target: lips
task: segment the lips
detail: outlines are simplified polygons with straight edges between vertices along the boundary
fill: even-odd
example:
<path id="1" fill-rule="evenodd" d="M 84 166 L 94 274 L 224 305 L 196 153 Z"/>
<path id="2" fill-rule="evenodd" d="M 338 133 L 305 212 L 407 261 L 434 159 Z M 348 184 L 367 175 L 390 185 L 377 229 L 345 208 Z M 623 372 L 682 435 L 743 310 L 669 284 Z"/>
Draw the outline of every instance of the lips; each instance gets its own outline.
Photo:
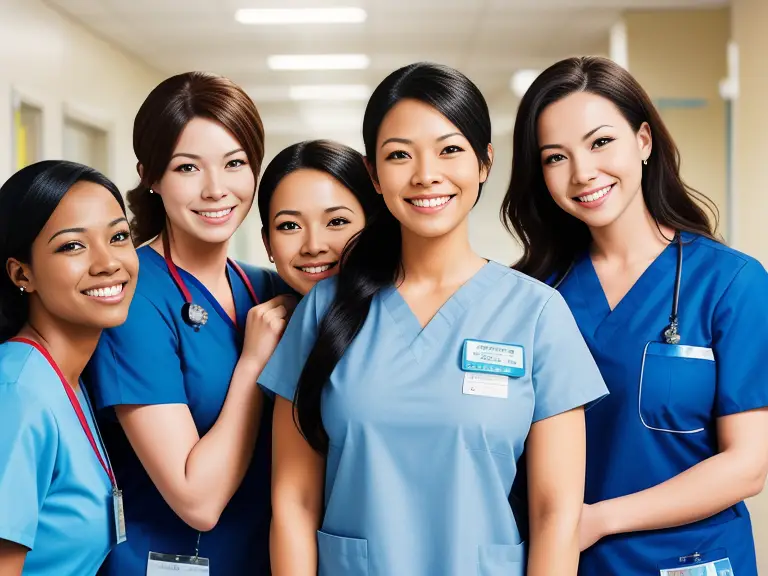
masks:
<path id="1" fill-rule="evenodd" d="M 119 283 L 114 285 L 105 287 L 95 288 L 83 291 L 81 293 L 94 298 L 114 298 L 122 293 L 125 285 L 125 283 Z"/>
<path id="2" fill-rule="evenodd" d="M 415 206 L 423 208 L 433 208 L 441 206 L 445 204 L 450 201 L 453 197 L 453 195 L 447 195 L 443 196 L 438 196 L 426 198 L 415 198 L 407 199 L 405 200 Z"/>
<path id="3" fill-rule="evenodd" d="M 582 194 L 574 198 L 575 201 L 582 203 L 588 203 L 595 202 L 600 199 L 607 195 L 615 184 L 612 184 L 588 193 Z"/>
<path id="4" fill-rule="evenodd" d="M 336 266 L 338 262 L 331 262 L 333 263 L 318 264 L 314 264 L 306 266 L 295 266 L 295 268 L 299 270 L 308 274 L 321 274 L 328 271 Z"/>
<path id="5" fill-rule="evenodd" d="M 223 218 L 227 216 L 231 213 L 234 208 L 230 207 L 221 210 L 215 211 L 193 211 L 196 213 L 204 217 L 214 219 L 219 218 Z"/>

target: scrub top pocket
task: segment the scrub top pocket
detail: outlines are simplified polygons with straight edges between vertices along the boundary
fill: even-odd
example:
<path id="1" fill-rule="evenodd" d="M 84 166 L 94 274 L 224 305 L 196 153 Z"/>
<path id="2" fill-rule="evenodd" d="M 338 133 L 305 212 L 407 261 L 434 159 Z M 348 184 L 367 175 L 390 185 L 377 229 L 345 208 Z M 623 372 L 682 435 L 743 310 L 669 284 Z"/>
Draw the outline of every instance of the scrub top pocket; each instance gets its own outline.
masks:
<path id="1" fill-rule="evenodd" d="M 319 576 L 365 576 L 369 575 L 368 566 L 368 559 L 367 540 L 363 539 L 349 538 L 332 535 L 321 531 L 317 531 L 318 549 Z"/>
<path id="2" fill-rule="evenodd" d="M 491 545 L 479 546 L 478 551 L 478 576 L 523 576 L 525 572 L 525 544 L 521 543 L 516 545 Z"/>
<path id="3" fill-rule="evenodd" d="M 651 430 L 674 433 L 694 433 L 701 432 L 711 423 L 716 389 L 716 366 L 711 348 L 663 344 L 658 342 L 649 342 L 645 349 L 642 362 L 639 390 L 639 414 L 644 425 Z"/>

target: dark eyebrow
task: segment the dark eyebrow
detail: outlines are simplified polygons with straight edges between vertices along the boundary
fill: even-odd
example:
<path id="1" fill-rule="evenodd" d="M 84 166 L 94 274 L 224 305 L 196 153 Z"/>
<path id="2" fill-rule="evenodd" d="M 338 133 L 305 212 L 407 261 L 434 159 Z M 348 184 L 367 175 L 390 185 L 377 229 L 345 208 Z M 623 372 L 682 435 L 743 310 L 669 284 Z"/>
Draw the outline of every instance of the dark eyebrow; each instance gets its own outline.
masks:
<path id="1" fill-rule="evenodd" d="M 120 223 L 128 223 L 127 218 L 125 217 L 121 217 L 111 221 L 108 225 L 109 228 L 113 227 Z"/>
<path id="2" fill-rule="evenodd" d="M 599 130 L 606 127 L 612 128 L 612 125 L 600 125 L 587 133 L 582 137 L 582 141 L 586 140 L 589 138 Z M 545 150 L 552 149 L 562 149 L 564 146 L 557 144 L 551 144 L 549 145 L 545 145 L 540 148 L 540 152 Z"/>
<path id="3" fill-rule="evenodd" d="M 49 240 L 49 244 L 58 236 L 69 233 L 76 233 L 83 234 L 87 232 L 86 228 L 79 227 L 73 228 L 63 229 L 53 234 Z M 129 223 L 125 217 L 120 217 L 108 223 L 107 227 L 111 228 L 121 223 Z"/>
<path id="4" fill-rule="evenodd" d="M 412 145 L 414 142 L 408 139 L 394 137 L 386 140 L 382 143 L 382 147 L 389 143 L 400 143 L 408 145 Z M 459 132 L 455 132 L 446 134 L 437 138 L 435 142 L 439 142 L 454 136 L 464 136 Z"/>
<path id="5" fill-rule="evenodd" d="M 351 209 L 345 206 L 334 206 L 336 207 L 332 207 L 325 209 L 324 213 L 329 213 L 341 210 L 346 210 L 352 213 L 354 213 L 355 212 Z"/>
<path id="6" fill-rule="evenodd" d="M 180 152 L 172 155 L 171 160 L 177 157 L 181 157 L 181 156 L 197 160 L 201 158 L 199 155 L 188 153 Z M 243 148 L 239 148 L 224 154 L 223 158 L 226 158 L 235 154 L 242 152 L 244 152 Z"/>
<path id="7" fill-rule="evenodd" d="M 283 215 L 294 216 L 301 216 L 301 212 L 300 211 L 292 210 L 282 210 L 278 212 L 277 212 L 274 218 L 276 220 L 279 216 Z"/>

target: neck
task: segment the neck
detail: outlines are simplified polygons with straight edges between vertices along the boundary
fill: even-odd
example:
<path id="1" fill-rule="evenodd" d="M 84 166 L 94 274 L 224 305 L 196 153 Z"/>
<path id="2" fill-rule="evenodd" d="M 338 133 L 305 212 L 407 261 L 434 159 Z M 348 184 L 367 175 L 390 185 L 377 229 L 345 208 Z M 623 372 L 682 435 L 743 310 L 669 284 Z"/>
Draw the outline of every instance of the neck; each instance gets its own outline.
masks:
<path id="1" fill-rule="evenodd" d="M 428 238 L 416 235 L 402 227 L 402 264 L 405 277 L 408 281 L 427 282 L 439 285 L 466 281 L 467 272 L 474 273 L 485 261 L 475 253 L 470 246 L 468 235 L 468 223 L 466 220 L 450 233 L 439 237 Z"/>
<path id="2" fill-rule="evenodd" d="M 57 318 L 53 318 L 35 302 L 31 300 L 29 320 L 20 332 L 18 336 L 34 341 L 46 349 L 55 362 L 70 385 L 76 389 L 83 370 L 95 351 L 102 331 L 100 328 L 86 327 L 74 325 Z"/>
<path id="3" fill-rule="evenodd" d="M 229 241 L 216 244 L 205 242 L 182 231 L 173 229 L 168 223 L 164 232 L 150 245 L 163 256 L 163 243 L 162 234 L 167 234 L 171 253 L 171 258 L 176 266 L 185 270 L 194 276 L 205 285 L 218 280 L 220 276 L 226 273 L 226 266 Z"/>
<path id="4" fill-rule="evenodd" d="M 648 210 L 640 190 L 633 200 L 616 220 L 608 226 L 590 229 L 593 240 L 592 257 L 596 260 L 608 260 L 629 264 L 656 255 L 667 246 L 674 235 L 674 230 L 666 226 L 658 226 Z"/>

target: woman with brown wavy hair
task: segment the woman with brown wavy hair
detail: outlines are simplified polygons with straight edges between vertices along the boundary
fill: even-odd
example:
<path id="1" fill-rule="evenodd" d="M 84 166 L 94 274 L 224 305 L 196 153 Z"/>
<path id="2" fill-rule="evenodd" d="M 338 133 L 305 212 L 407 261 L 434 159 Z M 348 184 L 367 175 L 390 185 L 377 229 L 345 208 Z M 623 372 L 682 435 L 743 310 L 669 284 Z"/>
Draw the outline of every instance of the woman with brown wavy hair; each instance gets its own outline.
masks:
<path id="1" fill-rule="evenodd" d="M 124 495 L 128 541 L 106 560 L 105 575 L 140 575 L 163 562 L 184 562 L 209 567 L 213 574 L 269 574 L 268 537 L 270 518 L 269 476 L 271 407 L 255 382 L 281 335 L 293 305 L 289 297 L 278 295 L 287 291 L 273 272 L 236 263 L 227 257 L 229 241 L 252 207 L 264 146 L 263 126 L 253 102 L 240 88 L 226 78 L 196 72 L 170 77 L 154 89 L 139 110 L 134 127 L 134 150 L 138 160 L 139 186 L 127 194 L 140 264 L 138 287 L 126 324 L 105 332 L 89 367 L 87 380 L 102 418 L 105 436 Z"/>

